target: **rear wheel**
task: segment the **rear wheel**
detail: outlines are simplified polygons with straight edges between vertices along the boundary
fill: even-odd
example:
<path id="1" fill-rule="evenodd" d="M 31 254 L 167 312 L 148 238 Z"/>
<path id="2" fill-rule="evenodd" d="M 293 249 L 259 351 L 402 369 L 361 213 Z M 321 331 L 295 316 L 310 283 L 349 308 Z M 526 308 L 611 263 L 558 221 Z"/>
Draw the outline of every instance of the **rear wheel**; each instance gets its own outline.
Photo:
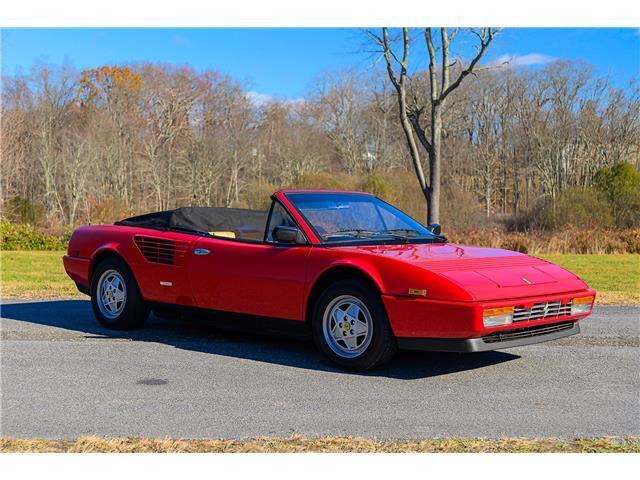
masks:
<path id="1" fill-rule="evenodd" d="M 390 360 L 396 350 L 396 341 L 390 328 L 386 313 L 379 295 L 364 283 L 356 280 L 342 280 L 328 287 L 319 297 L 314 310 L 312 329 L 315 343 L 328 358 L 341 366 L 358 370 L 368 370 L 381 365 Z"/>
<path id="2" fill-rule="evenodd" d="M 98 264 L 92 277 L 91 294 L 91 302 L 94 313 L 100 324 L 106 328 L 120 330 L 137 328 L 143 325 L 149 314 L 149 309 L 141 295 L 136 281 L 126 263 L 119 258 L 113 257 L 105 260 Z"/>

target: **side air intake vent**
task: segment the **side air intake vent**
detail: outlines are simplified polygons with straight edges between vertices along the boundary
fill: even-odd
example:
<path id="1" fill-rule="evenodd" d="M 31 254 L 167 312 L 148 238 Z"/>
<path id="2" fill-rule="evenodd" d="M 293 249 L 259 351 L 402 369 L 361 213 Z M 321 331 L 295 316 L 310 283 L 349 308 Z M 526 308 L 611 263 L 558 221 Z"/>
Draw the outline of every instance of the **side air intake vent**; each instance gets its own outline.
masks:
<path id="1" fill-rule="evenodd" d="M 168 265 L 181 265 L 187 250 L 187 243 L 183 242 L 144 236 L 135 236 L 134 241 L 144 257 L 149 262 Z"/>

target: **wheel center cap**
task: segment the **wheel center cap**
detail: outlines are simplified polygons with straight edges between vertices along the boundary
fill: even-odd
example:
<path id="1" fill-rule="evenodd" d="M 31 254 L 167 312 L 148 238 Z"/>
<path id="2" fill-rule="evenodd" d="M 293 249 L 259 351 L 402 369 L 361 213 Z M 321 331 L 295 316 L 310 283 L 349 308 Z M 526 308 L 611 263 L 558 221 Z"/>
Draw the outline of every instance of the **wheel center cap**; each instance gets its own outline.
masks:
<path id="1" fill-rule="evenodd" d="M 347 319 L 343 324 L 343 329 L 346 333 L 347 332 L 350 330 L 351 326 L 349 321 Z"/>

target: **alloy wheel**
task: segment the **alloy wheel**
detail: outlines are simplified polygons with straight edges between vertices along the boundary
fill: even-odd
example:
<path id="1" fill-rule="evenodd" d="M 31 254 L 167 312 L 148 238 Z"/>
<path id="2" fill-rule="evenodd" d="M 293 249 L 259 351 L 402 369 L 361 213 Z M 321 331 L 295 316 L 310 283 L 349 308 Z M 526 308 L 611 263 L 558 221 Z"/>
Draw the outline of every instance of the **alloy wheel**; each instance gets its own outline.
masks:
<path id="1" fill-rule="evenodd" d="M 342 295 L 332 300 L 325 310 L 323 317 L 323 332 L 325 341 L 334 353 L 343 358 L 353 358 L 362 354 L 370 344 L 373 333 L 371 314 L 365 304 L 356 297 L 349 295 Z"/>
<path id="2" fill-rule="evenodd" d="M 115 319 L 121 314 L 125 307 L 127 298 L 126 285 L 123 277 L 116 269 L 109 269 L 102 273 L 99 279 L 97 289 L 97 304 L 100 311 L 107 319 Z"/>

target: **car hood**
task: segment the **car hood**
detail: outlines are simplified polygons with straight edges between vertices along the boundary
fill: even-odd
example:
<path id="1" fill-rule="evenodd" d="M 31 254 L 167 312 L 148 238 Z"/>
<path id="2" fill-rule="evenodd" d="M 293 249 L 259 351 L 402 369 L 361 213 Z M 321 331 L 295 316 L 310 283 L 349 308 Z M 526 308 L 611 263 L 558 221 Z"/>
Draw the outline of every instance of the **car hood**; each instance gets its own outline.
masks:
<path id="1" fill-rule="evenodd" d="M 446 292 L 446 284 L 450 282 L 467 292 L 473 300 L 492 300 L 552 294 L 582 290 L 588 286 L 578 277 L 563 268 L 544 260 L 521 253 L 499 249 L 449 244 L 415 244 L 364 246 L 357 249 L 417 267 L 448 281 L 443 283 L 444 289 L 426 287 L 433 293 L 427 297 L 444 299 L 452 297 Z"/>

